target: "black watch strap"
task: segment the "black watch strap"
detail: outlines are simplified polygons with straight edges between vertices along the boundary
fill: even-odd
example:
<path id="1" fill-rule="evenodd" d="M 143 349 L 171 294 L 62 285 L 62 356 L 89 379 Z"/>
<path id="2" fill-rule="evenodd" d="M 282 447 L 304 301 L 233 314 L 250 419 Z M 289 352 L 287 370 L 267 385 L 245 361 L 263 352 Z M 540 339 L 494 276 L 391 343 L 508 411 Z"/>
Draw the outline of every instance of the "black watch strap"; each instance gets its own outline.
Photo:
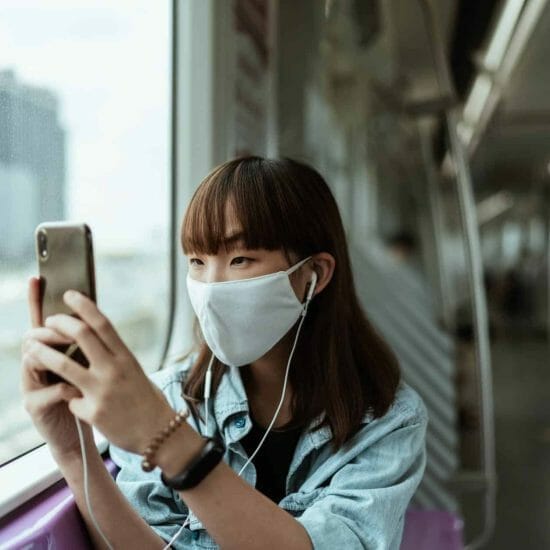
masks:
<path id="1" fill-rule="evenodd" d="M 188 466 L 180 473 L 170 478 L 161 473 L 161 479 L 164 485 L 173 489 L 180 490 L 190 489 L 202 481 L 206 476 L 222 459 L 225 451 L 223 444 L 217 440 L 212 438 L 206 438 L 206 443 L 197 456 L 193 458 Z"/>

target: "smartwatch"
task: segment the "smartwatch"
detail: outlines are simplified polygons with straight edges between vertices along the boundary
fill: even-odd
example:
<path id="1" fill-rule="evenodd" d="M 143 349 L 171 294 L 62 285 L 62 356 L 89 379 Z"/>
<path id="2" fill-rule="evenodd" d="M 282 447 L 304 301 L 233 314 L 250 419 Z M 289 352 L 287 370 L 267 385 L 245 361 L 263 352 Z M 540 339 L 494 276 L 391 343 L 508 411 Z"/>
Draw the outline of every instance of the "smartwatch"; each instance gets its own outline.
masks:
<path id="1" fill-rule="evenodd" d="M 211 438 L 206 438 L 206 443 L 202 449 L 180 473 L 172 477 L 168 478 L 161 471 L 161 479 L 164 485 L 173 489 L 180 490 L 185 490 L 194 487 L 203 480 L 206 476 L 222 459 L 225 451 L 223 444 L 218 440 Z"/>

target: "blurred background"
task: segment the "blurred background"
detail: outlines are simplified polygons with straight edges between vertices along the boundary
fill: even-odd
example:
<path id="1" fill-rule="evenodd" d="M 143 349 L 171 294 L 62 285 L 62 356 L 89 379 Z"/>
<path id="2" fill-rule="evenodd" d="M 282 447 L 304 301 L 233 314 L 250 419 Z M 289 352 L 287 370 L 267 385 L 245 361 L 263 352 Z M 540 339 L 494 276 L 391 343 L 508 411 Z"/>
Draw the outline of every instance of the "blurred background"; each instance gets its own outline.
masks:
<path id="1" fill-rule="evenodd" d="M 398 354 L 404 378 L 422 395 L 430 414 L 427 470 L 410 509 L 427 513 L 407 522 L 402 548 L 550 549 L 550 426 L 548 350 L 550 324 L 550 2 L 543 0 L 188 0 L 177 1 L 3 0 L 0 6 L 0 438 L 0 464 L 7 464 L 42 444 L 23 408 L 18 388 L 21 337 L 29 325 L 26 303 L 27 278 L 36 272 L 33 232 L 39 222 L 57 219 L 87 221 L 94 233 L 98 301 L 148 373 L 190 345 L 191 313 L 183 287 L 185 271 L 177 236 L 182 213 L 194 188 L 213 166 L 238 155 L 288 156 L 311 163 L 328 181 L 339 203 L 350 244 L 357 288 L 369 317 Z"/>

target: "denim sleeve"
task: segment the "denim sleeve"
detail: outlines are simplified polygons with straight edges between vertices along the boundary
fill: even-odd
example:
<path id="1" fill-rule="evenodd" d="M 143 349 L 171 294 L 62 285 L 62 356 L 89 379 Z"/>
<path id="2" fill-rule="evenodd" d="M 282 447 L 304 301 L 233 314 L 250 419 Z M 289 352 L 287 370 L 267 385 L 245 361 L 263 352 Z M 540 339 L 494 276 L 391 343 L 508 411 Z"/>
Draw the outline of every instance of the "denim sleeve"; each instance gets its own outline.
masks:
<path id="1" fill-rule="evenodd" d="M 110 454 L 112 459 L 120 468 L 116 478 L 116 484 L 131 505 L 139 514 L 163 540 L 169 541 L 185 521 L 188 511 L 182 500 L 169 488 L 161 482 L 159 470 L 147 473 L 141 470 L 141 456 L 123 450 L 110 444 Z M 177 539 L 175 548 L 184 541 L 184 533 Z"/>
<path id="2" fill-rule="evenodd" d="M 425 435 L 427 424 L 427 413 L 422 403 L 414 415 L 405 422 L 397 425 L 333 475 L 329 485 L 322 489 L 317 498 L 297 519 L 306 529 L 315 550 L 331 550 L 335 548 L 378 550 L 399 550 L 404 525 L 404 516 L 407 506 L 422 478 L 426 463 Z"/>
<path id="3" fill-rule="evenodd" d="M 122 449 L 110 443 L 109 450 L 111 458 L 120 469 L 116 478 L 116 484 L 130 504 L 162 539 L 169 541 L 182 525 L 187 517 L 188 509 L 177 492 L 165 486 L 160 479 L 160 472 L 158 468 L 150 472 L 144 472 L 141 467 L 141 456 Z M 174 409 L 180 409 L 183 401 L 176 400 L 181 382 L 181 374 L 173 369 L 166 369 L 154 373 L 148 376 L 163 392 Z M 186 528 L 174 543 L 173 548 L 183 548 L 189 534 Z"/>

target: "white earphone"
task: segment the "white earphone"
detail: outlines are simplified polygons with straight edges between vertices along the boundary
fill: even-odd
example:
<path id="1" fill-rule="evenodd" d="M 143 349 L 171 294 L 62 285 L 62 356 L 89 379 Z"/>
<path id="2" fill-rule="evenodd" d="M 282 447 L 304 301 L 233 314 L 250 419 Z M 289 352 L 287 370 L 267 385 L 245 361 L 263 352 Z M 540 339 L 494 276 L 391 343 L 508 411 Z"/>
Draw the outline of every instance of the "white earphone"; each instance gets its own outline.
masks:
<path id="1" fill-rule="evenodd" d="M 307 302 L 309 302 L 313 296 L 313 295 L 318 279 L 317 272 L 313 271 L 310 281 L 308 292 L 306 299 Z"/>

